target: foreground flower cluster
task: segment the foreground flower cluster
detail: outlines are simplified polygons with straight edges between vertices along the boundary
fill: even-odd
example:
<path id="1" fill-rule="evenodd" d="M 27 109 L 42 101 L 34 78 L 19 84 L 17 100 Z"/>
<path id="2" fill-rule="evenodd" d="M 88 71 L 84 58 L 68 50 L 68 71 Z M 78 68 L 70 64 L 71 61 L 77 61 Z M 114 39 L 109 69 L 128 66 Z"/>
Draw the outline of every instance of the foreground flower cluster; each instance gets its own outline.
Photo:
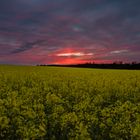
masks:
<path id="1" fill-rule="evenodd" d="M 86 69 L 66 68 L 46 67 L 4 66 L 0 66 L 0 139 L 32 139 L 61 140 L 92 140 L 139 140 L 140 138 L 140 71 L 114 70 L 104 70 Z"/>

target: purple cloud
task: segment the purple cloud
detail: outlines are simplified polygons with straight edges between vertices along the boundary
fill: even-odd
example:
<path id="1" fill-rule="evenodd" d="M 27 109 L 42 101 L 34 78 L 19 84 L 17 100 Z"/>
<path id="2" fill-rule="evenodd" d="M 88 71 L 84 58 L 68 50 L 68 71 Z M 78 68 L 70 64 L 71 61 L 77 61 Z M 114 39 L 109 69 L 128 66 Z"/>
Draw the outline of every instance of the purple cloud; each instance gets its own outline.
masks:
<path id="1" fill-rule="evenodd" d="M 13 1 L 5 0 L 1 0 L 0 3 L 0 63 L 21 64 L 56 63 L 80 63 L 92 61 L 103 62 L 109 62 L 117 60 L 126 61 L 140 61 L 140 4 L 139 0 L 132 1 L 132 0 L 123 1 L 121 0 L 114 0 L 110 1 L 106 0 L 70 0 L 52 0 L 11 0 Z M 72 54 L 74 55 L 69 55 L 69 58 L 60 56 L 59 54 Z M 93 55 L 87 55 L 85 54 L 95 54 Z M 72 52 L 67 51 L 72 49 Z"/>

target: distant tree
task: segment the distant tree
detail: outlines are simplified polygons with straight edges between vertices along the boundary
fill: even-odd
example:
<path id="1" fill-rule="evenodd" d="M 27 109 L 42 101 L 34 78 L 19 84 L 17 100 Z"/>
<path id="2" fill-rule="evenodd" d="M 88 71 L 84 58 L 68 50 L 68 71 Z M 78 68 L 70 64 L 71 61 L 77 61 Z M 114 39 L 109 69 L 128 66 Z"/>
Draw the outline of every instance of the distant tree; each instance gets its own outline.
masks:
<path id="1" fill-rule="evenodd" d="M 137 64 L 137 62 L 135 61 L 133 61 L 132 64 L 133 65 Z"/>

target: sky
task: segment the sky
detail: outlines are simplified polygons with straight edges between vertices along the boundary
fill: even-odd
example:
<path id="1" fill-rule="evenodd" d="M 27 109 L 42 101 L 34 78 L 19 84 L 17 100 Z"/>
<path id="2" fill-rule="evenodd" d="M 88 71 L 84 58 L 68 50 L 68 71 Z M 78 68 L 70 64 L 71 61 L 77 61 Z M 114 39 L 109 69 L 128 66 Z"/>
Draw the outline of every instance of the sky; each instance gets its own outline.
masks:
<path id="1" fill-rule="evenodd" d="M 48 64 L 72 64 L 92 62 L 99 63 L 111 63 L 115 61 L 131 62 L 134 61 L 140 62 L 140 0 L 0 0 L 0 64 L 21 64 L 25 65 Z"/>

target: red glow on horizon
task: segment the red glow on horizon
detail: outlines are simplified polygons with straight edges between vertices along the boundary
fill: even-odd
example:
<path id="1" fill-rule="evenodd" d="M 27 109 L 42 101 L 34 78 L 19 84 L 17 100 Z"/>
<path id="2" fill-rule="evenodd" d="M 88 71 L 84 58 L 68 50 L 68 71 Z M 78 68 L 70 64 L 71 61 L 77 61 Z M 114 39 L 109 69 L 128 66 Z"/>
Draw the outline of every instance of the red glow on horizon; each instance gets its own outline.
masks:
<path id="1" fill-rule="evenodd" d="M 114 62 L 111 60 L 83 60 L 71 58 L 66 58 L 68 59 L 59 60 L 54 62 L 53 64 L 63 65 L 76 64 L 82 64 L 89 63 L 102 64 L 108 64 Z"/>
<path id="2" fill-rule="evenodd" d="M 87 61 L 78 59 L 70 58 L 65 58 L 67 59 L 59 60 L 53 63 L 54 64 L 66 65 L 73 64 L 80 64 L 87 63 Z"/>
<path id="3" fill-rule="evenodd" d="M 53 64 L 67 65 L 72 64 L 77 64 L 92 63 L 112 63 L 112 60 L 98 60 L 96 59 L 95 61 L 94 54 L 92 52 L 88 52 L 85 50 L 82 49 L 84 48 L 80 49 L 66 48 L 64 49 L 57 50 L 56 52 L 55 52 L 51 54 L 50 53 L 50 57 L 52 57 L 55 59 L 50 63 Z"/>
<path id="4" fill-rule="evenodd" d="M 49 56 L 54 58 L 53 62 L 51 63 L 56 64 L 61 64 L 59 65 L 63 64 L 61 65 L 66 64 L 78 64 L 85 63 L 89 62 L 88 59 L 92 59 L 93 55 L 93 53 L 89 52 L 88 52 L 82 48 L 75 49 L 76 47 L 75 48 L 71 47 L 67 47 L 67 48 L 60 49 L 50 54 L 49 55 Z"/>

